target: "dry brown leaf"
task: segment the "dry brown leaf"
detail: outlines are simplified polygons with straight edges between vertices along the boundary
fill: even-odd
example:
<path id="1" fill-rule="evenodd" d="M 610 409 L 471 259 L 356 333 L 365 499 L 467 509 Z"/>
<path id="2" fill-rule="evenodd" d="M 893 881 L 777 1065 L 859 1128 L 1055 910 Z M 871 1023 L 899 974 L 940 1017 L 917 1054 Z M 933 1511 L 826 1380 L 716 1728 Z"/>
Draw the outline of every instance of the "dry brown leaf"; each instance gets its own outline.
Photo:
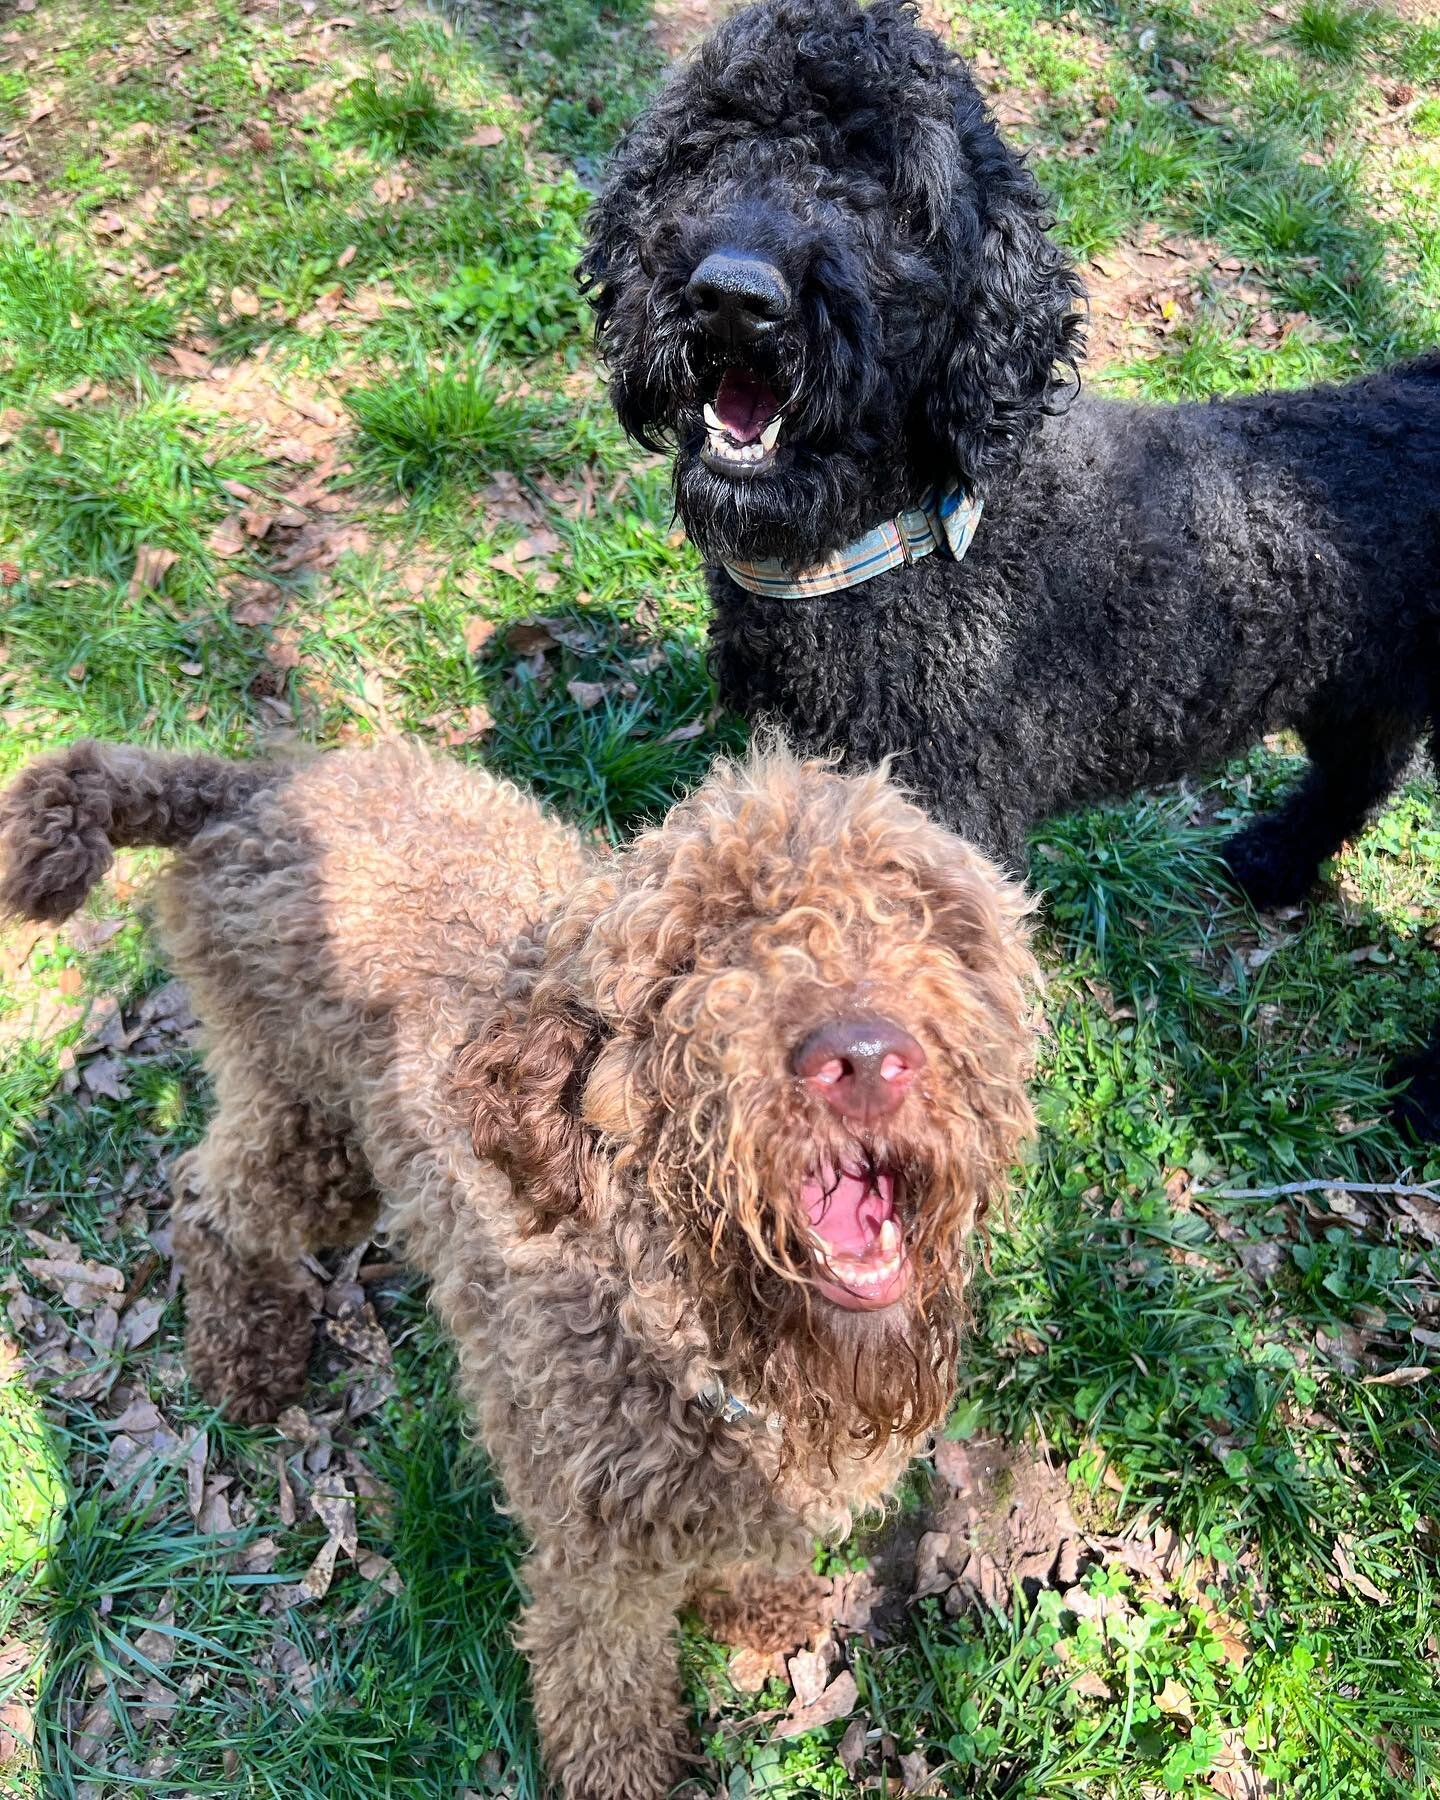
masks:
<path id="1" fill-rule="evenodd" d="M 398 1594 L 404 1590 L 404 1582 L 390 1559 L 373 1550 L 360 1553 L 357 1562 L 358 1572 L 364 1580 L 378 1583 L 387 1593 Z"/>
<path id="2" fill-rule="evenodd" d="M 493 636 L 497 628 L 493 621 L 477 615 L 466 620 L 464 628 L 464 643 L 467 656 L 475 657 Z"/>
<path id="3" fill-rule="evenodd" d="M 372 195 L 377 202 L 383 205 L 395 203 L 406 198 L 409 192 L 408 185 L 403 176 L 398 173 L 381 175 L 373 182 L 371 188 Z"/>
<path id="4" fill-rule="evenodd" d="M 135 564 L 127 591 L 127 598 L 133 601 L 149 592 L 159 592 L 164 575 L 178 560 L 178 553 L 166 547 L 142 545 L 137 550 Z"/>
<path id="5" fill-rule="evenodd" d="M 602 702 L 608 691 L 608 684 L 575 679 L 566 683 L 567 691 L 574 702 L 582 710 L 589 710 Z"/>
<path id="6" fill-rule="evenodd" d="M 787 1738 L 826 1726 L 848 1716 L 858 1700 L 858 1686 L 850 1670 L 843 1670 L 823 1691 L 809 1707 L 798 1707 L 794 1704 L 777 1725 L 773 1735 L 778 1738 Z"/>
<path id="7" fill-rule="evenodd" d="M 1402 1387 L 1416 1385 L 1430 1378 L 1434 1371 L 1433 1367 L 1422 1365 L 1409 1365 L 1393 1369 L 1381 1374 L 1371 1375 L 1363 1378 L 1363 1385 L 1382 1387 Z"/>
<path id="8" fill-rule="evenodd" d="M 727 1675 L 730 1682 L 737 1691 L 744 1694 L 755 1694 L 761 1690 L 772 1673 L 773 1657 L 751 1648 L 742 1648 L 734 1653 L 727 1667 Z"/>
<path id="9" fill-rule="evenodd" d="M 794 1693 L 795 1707 L 808 1708 L 820 1698 L 827 1684 L 829 1668 L 827 1659 L 816 1651 L 802 1649 L 789 1659 L 787 1669 Z"/>
<path id="10" fill-rule="evenodd" d="M 425 722 L 436 731 L 441 742 L 454 748 L 477 741 L 489 733 L 494 727 L 493 716 L 483 704 L 475 703 L 467 707 L 459 723 L 442 714 L 433 715 Z"/>
<path id="11" fill-rule="evenodd" d="M 128 1309 L 120 1323 L 119 1341 L 125 1349 L 133 1350 L 148 1342 L 157 1332 L 167 1303 L 162 1299 L 138 1301 Z"/>
<path id="12" fill-rule="evenodd" d="M 1389 1605 L 1389 1596 L 1355 1568 L 1349 1552 L 1354 1542 L 1352 1534 L 1341 1534 L 1336 1540 L 1333 1551 L 1334 1561 L 1344 1583 L 1354 1592 L 1378 1605 Z"/>
<path id="13" fill-rule="evenodd" d="M 923 1751 L 916 1750 L 899 1757 L 902 1780 L 902 1792 L 907 1795 L 919 1796 L 936 1794 L 941 1791 L 934 1780 L 926 1757 Z"/>
<path id="14" fill-rule="evenodd" d="M 118 1268 L 80 1257 L 78 1247 L 65 1242 L 46 1239 L 43 1234 L 32 1230 L 26 1235 L 48 1252 L 42 1257 L 23 1259 L 23 1267 L 38 1280 L 59 1292 L 63 1302 L 77 1310 L 85 1310 L 104 1303 L 108 1296 L 121 1294 L 124 1290 L 124 1277 Z M 59 1255 L 51 1254 L 53 1248 L 61 1251 Z"/>
<path id="15" fill-rule="evenodd" d="M 1170 1717 L 1179 1718 L 1189 1723 L 1194 1722 L 1194 1707 L 1192 1699 L 1187 1690 L 1173 1678 L 1169 1677 L 1155 1697 L 1156 1703 L 1162 1713 Z"/>
<path id="16" fill-rule="evenodd" d="M 80 1080 L 85 1089 L 96 1096 L 121 1102 L 129 1097 L 130 1091 L 126 1075 L 126 1065 L 118 1056 L 103 1054 L 87 1060 L 80 1069 Z"/>
<path id="17" fill-rule="evenodd" d="M 12 1700 L 0 1706 L 0 1771 L 6 1770 L 28 1751 L 34 1736 L 33 1711 L 20 1700 Z"/>
<path id="18" fill-rule="evenodd" d="M 224 559 L 229 559 L 241 554 L 245 547 L 245 533 L 241 516 L 237 514 L 228 517 L 209 535 L 208 546 L 214 556 Z"/>
<path id="19" fill-rule="evenodd" d="M 229 305 L 232 312 L 241 317 L 257 317 L 261 310 L 261 302 L 254 293 L 242 287 L 236 286 L 231 289 L 229 295 Z"/>
<path id="20" fill-rule="evenodd" d="M 857 1717 L 851 1721 L 842 1737 L 836 1753 L 839 1760 L 846 1773 L 853 1777 L 866 1758 L 867 1726 L 864 1717 Z"/>
<path id="21" fill-rule="evenodd" d="M 504 131 L 496 124 L 486 124 L 478 127 L 461 141 L 466 147 L 493 148 L 504 142 Z"/>
<path id="22" fill-rule="evenodd" d="M 504 641 L 506 649 L 518 656 L 544 655 L 558 646 L 559 641 L 548 621 L 540 620 L 514 624 L 507 630 Z"/>

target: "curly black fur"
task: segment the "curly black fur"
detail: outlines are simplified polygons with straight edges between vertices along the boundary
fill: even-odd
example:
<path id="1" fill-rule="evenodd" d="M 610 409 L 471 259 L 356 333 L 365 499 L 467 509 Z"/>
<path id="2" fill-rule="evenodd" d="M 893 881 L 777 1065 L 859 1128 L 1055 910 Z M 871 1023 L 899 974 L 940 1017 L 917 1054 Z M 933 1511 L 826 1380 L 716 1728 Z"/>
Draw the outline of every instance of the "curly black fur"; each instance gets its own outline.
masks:
<path id="1" fill-rule="evenodd" d="M 1046 204 L 1021 159 L 1004 145 L 963 64 L 917 23 L 905 0 L 763 0 L 726 21 L 630 131 L 594 213 L 586 272 L 622 423 L 644 443 L 675 442 L 677 509 L 711 563 L 712 653 L 724 702 L 751 718 L 776 718 L 796 744 L 868 765 L 887 753 L 947 822 L 1001 858 L 1022 865 L 1026 832 L 1048 814 L 1211 767 L 1281 726 L 1300 731 L 1312 764 L 1283 809 L 1229 841 L 1228 864 L 1258 906 L 1293 901 L 1393 786 L 1418 741 L 1440 720 L 1440 355 L 1338 388 L 1167 407 L 1081 399 L 1065 408 L 1079 353 L 1078 280 L 1047 232 Z M 749 481 L 714 473 L 699 461 L 702 404 L 713 395 L 719 362 L 686 304 L 685 283 L 699 256 L 720 245 L 770 256 L 797 294 L 796 310 L 754 371 L 790 400 L 774 466 Z M 770 555 L 804 566 L 955 477 L 987 503 L 978 536 L 962 564 L 938 556 L 815 600 L 768 600 L 740 589 L 714 562 Z M 1440 1137 L 1440 1034 L 1414 1065 L 1409 1120 Z"/>

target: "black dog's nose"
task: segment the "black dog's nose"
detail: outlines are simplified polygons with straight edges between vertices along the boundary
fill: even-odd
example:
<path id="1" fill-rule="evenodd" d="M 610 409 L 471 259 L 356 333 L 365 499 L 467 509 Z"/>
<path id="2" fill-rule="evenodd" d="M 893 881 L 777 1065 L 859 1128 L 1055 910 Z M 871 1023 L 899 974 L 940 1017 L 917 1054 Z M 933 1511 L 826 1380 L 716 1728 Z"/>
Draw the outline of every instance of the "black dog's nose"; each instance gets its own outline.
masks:
<path id="1" fill-rule="evenodd" d="M 721 250 L 706 257 L 693 274 L 686 293 L 705 329 L 718 339 L 733 344 L 748 342 L 769 332 L 791 309 L 791 292 L 784 278 L 774 264 L 757 256 Z"/>

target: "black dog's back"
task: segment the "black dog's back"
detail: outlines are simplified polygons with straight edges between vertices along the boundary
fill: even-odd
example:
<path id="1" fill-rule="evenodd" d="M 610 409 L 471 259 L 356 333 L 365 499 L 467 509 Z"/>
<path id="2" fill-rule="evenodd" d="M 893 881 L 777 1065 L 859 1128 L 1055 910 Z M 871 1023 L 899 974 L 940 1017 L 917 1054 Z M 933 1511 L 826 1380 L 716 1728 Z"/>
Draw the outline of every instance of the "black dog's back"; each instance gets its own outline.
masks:
<path id="1" fill-rule="evenodd" d="M 934 558 L 818 600 L 764 600 L 712 569 L 714 663 L 725 703 L 748 716 L 775 715 L 807 747 L 839 749 L 858 764 L 900 751 L 905 774 L 958 829 L 1018 861 L 1028 829 L 1048 814 L 1210 767 L 1283 725 L 1319 734 L 1328 718 L 1345 724 L 1353 752 L 1375 733 L 1412 744 L 1433 717 L 1439 692 L 1435 619 L 1440 615 L 1440 355 L 1350 385 L 1173 407 L 1083 399 L 1039 434 L 1027 463 L 993 499 L 963 563 Z"/>

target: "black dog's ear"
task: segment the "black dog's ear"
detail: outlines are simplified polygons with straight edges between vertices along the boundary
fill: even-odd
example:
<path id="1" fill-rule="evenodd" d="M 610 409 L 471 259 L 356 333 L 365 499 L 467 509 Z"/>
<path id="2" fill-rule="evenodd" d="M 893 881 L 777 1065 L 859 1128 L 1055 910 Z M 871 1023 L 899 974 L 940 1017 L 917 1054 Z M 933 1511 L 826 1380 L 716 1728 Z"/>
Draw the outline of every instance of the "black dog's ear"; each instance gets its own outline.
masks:
<path id="1" fill-rule="evenodd" d="M 926 404 L 929 425 L 939 449 L 968 491 L 984 496 L 990 481 L 1013 463 L 1046 413 L 1078 384 L 1077 362 L 1083 353 L 1083 286 L 1067 255 L 1050 233 L 1053 221 L 1047 200 L 1024 162 L 1003 141 L 968 73 L 957 67 L 952 77 L 957 155 L 950 186 L 951 212 L 941 236 L 950 257 L 949 329 Z"/>

